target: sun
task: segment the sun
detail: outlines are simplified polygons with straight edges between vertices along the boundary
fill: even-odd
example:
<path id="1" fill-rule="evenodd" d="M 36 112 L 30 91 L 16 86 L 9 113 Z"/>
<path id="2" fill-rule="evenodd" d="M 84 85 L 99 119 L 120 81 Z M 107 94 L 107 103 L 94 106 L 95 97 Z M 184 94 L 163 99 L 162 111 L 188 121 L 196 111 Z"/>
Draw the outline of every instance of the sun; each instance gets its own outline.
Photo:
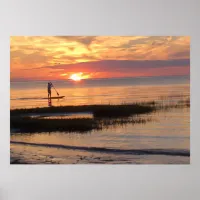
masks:
<path id="1" fill-rule="evenodd" d="M 81 73 L 77 74 L 72 74 L 69 78 L 75 81 L 80 81 L 82 79 L 81 74 Z"/>
<path id="2" fill-rule="evenodd" d="M 89 74 L 84 74 L 81 72 L 79 73 L 75 73 L 70 75 L 69 79 L 73 80 L 74 81 L 79 81 L 83 79 L 87 79 L 91 78 L 91 75 Z"/>

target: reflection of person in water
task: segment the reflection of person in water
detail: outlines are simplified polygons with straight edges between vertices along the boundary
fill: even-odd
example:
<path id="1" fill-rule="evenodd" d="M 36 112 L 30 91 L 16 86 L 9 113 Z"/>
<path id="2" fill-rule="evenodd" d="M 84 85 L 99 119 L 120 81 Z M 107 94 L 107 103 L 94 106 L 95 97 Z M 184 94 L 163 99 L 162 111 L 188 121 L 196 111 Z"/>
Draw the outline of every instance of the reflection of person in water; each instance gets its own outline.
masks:
<path id="1" fill-rule="evenodd" d="M 52 106 L 52 102 L 50 97 L 48 100 L 48 106 L 51 107 Z"/>
<path id="2" fill-rule="evenodd" d="M 54 85 L 50 82 L 48 82 L 47 91 L 48 89 L 48 99 L 51 99 L 51 89 L 53 86 Z"/>

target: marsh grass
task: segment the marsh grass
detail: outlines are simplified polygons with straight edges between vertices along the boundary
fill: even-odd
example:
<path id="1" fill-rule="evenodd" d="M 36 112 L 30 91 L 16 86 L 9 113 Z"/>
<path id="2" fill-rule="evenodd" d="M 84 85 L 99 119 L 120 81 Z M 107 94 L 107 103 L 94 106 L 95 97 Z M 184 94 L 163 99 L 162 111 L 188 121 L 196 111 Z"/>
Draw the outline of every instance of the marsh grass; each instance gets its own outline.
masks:
<path id="1" fill-rule="evenodd" d="M 157 104 L 155 107 L 156 110 L 168 110 L 174 108 L 189 108 L 190 106 L 190 99 L 185 99 L 187 100 L 181 100 L 176 103 L 165 104 L 163 103 Z"/>
<path id="2" fill-rule="evenodd" d="M 39 118 L 23 117 L 11 117 L 10 124 L 12 129 L 20 130 L 18 131 L 21 132 L 49 132 L 56 131 L 81 132 L 85 132 L 89 131 L 93 129 L 99 129 L 99 125 L 98 124 L 94 119 L 88 118 L 67 119 L 43 119 Z"/>
<path id="3" fill-rule="evenodd" d="M 142 104 L 129 104 L 125 105 L 121 105 L 113 106 L 102 107 L 96 108 L 93 112 L 94 117 L 99 118 L 112 118 L 127 117 L 135 115 L 149 113 L 155 110 L 155 108 L 151 106 Z"/>
<path id="4" fill-rule="evenodd" d="M 148 119 L 144 119 L 136 117 L 127 118 L 116 118 L 112 119 L 104 118 L 87 118 L 65 119 L 44 119 L 40 118 L 22 117 L 11 117 L 11 128 L 17 130 L 16 132 L 26 133 L 43 132 L 51 132 L 55 131 L 66 132 L 78 132 L 82 133 L 87 132 L 94 130 L 101 130 L 105 128 L 109 128 L 110 126 L 114 127 L 117 126 L 121 126 L 125 125 L 129 123 L 135 124 L 136 123 L 145 123 L 150 120 Z"/>
<path id="5" fill-rule="evenodd" d="M 11 117 L 10 120 L 10 128 L 21 132 L 51 132 L 55 131 L 72 132 L 87 132 L 93 130 L 97 130 L 110 127 L 111 126 L 122 126 L 129 123 L 145 123 L 151 119 L 145 119 L 140 117 L 141 114 L 149 114 L 158 110 L 167 110 L 173 108 L 177 108 L 190 107 L 190 102 L 188 99 L 184 101 L 179 101 L 178 103 L 166 105 L 167 104 L 157 103 L 153 101 L 149 102 L 143 102 L 131 104 L 109 105 L 92 105 L 72 106 L 50 107 L 41 108 L 21 109 L 10 110 Z M 32 117 L 30 116 L 34 114 L 67 113 L 79 113 L 81 112 L 89 112 L 93 113 L 93 118 L 76 118 L 68 119 L 60 118 L 54 119 L 48 118 Z"/>
<path id="6" fill-rule="evenodd" d="M 136 117 L 121 118 L 107 119 L 109 118 L 98 119 L 98 123 L 102 129 L 113 127 L 125 126 L 126 125 L 131 123 L 132 124 L 144 124 L 152 120 L 150 119 L 152 118 L 148 118 L 144 119 L 140 117 L 138 117 L 134 116 Z"/>
<path id="7" fill-rule="evenodd" d="M 154 109 L 154 107 L 152 107 L 153 102 L 149 102 L 145 103 L 138 103 L 130 104 L 110 105 L 90 105 L 70 106 L 49 107 L 38 108 L 20 109 L 15 109 L 10 111 L 11 116 L 27 115 L 36 114 L 60 113 L 70 113 L 85 112 L 89 112 L 93 113 L 94 117 L 127 117 L 136 114 L 140 114 L 152 112 Z"/>

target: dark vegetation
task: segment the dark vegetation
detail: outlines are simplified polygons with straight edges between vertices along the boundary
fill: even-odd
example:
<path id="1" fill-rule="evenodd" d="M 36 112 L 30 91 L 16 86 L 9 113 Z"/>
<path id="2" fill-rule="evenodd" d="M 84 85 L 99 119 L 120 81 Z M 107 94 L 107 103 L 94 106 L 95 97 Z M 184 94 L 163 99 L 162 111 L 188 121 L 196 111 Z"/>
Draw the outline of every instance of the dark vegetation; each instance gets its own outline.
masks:
<path id="1" fill-rule="evenodd" d="M 112 119 L 104 118 L 96 118 L 90 119 L 92 118 L 88 118 L 64 119 L 45 119 L 41 118 L 21 117 L 11 117 L 11 122 L 10 120 L 11 128 L 15 130 L 15 132 L 27 133 L 42 132 L 51 132 L 55 131 L 66 132 L 78 132 L 82 133 L 87 132 L 93 130 L 99 130 L 104 128 L 108 128 L 109 126 L 122 125 L 129 123 L 146 123 L 147 120 L 132 117 L 128 118 L 116 118 Z"/>
<path id="2" fill-rule="evenodd" d="M 82 118 L 80 119 L 44 119 L 40 118 L 22 117 L 11 117 L 11 121 L 10 122 L 11 128 L 15 129 L 19 129 L 20 132 L 46 132 L 59 131 L 78 132 L 84 132 L 89 131 L 93 129 L 98 129 L 99 127 L 98 123 L 93 119 Z"/>
<path id="3" fill-rule="evenodd" d="M 190 100 L 182 101 L 175 104 L 163 105 L 165 104 L 159 104 L 153 101 L 151 102 L 146 102 L 131 104 L 109 105 L 91 105 L 71 106 L 49 107 L 40 108 L 20 109 L 11 110 L 10 113 L 11 114 L 10 123 L 11 129 L 17 132 L 50 132 L 54 131 L 75 132 L 85 132 L 93 130 L 96 130 L 116 125 L 123 125 L 129 123 L 145 123 L 149 120 L 139 118 L 139 114 L 147 114 L 153 112 L 157 110 L 175 108 L 190 107 Z M 94 118 L 86 118 L 64 119 L 60 118 L 56 119 L 47 119 L 39 117 L 32 118 L 31 115 L 37 114 L 66 113 L 75 113 L 78 112 L 89 112 L 93 113 Z"/>
<path id="4" fill-rule="evenodd" d="M 115 105 L 90 105 L 70 106 L 49 107 L 38 108 L 20 109 L 15 109 L 10 111 L 11 116 L 28 115 L 34 114 L 53 113 L 69 113 L 74 112 L 72 113 L 81 112 L 92 112 L 95 117 L 118 117 L 129 116 L 135 114 L 139 114 L 151 112 L 155 109 L 150 105 L 154 103 L 152 102 L 148 102 L 146 103 L 125 104 Z"/>

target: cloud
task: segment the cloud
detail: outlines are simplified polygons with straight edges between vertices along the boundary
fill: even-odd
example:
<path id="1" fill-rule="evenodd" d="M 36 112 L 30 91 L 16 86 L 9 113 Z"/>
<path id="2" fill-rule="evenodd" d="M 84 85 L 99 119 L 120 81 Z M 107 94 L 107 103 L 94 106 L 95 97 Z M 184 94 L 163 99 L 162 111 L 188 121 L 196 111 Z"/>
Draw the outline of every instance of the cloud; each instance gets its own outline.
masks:
<path id="1" fill-rule="evenodd" d="M 68 46 L 69 50 L 74 51 L 75 49 L 75 47 L 69 47 Z"/>
<path id="2" fill-rule="evenodd" d="M 78 72 L 83 72 L 92 73 L 99 72 L 97 73 L 104 72 L 109 72 L 114 74 L 116 72 L 120 72 L 123 77 L 123 73 L 145 72 L 146 70 L 150 70 L 157 69 L 161 70 L 167 67 L 169 70 L 174 67 L 179 68 L 181 71 L 182 67 L 189 67 L 190 65 L 190 60 L 188 59 L 182 59 L 178 60 L 143 60 L 145 61 L 139 60 L 134 61 L 126 60 L 106 60 L 91 62 L 80 63 L 74 64 L 67 64 L 50 66 L 46 66 L 35 68 L 31 68 L 34 69 L 40 70 L 49 69 L 56 70 L 61 69 L 67 72 L 73 73 Z"/>
<path id="3" fill-rule="evenodd" d="M 180 52 L 176 52 L 171 55 L 172 58 L 181 58 L 190 56 L 190 52 L 186 51 L 178 51 Z"/>
<path id="4" fill-rule="evenodd" d="M 84 45 L 88 48 L 92 43 L 95 39 L 97 37 L 95 36 L 56 36 L 56 38 L 61 39 L 63 39 L 67 41 L 74 41 L 80 43 Z"/>
<path id="5" fill-rule="evenodd" d="M 43 77 L 48 76 L 51 70 L 52 78 L 60 77 L 59 72 L 55 70 L 61 69 L 63 70 L 63 74 L 68 72 L 81 72 L 98 74 L 99 77 L 106 75 L 112 76 L 119 75 L 125 76 L 132 72 L 132 76 L 136 71 L 139 75 L 144 73 L 144 70 L 150 70 L 155 73 L 158 71 L 163 70 L 163 72 L 168 73 L 166 69 L 177 70 L 172 72 L 177 74 L 177 71 L 189 66 L 190 54 L 190 38 L 186 36 L 106 36 L 51 36 L 47 37 L 33 36 L 16 36 L 11 37 L 10 56 L 10 65 L 13 78 L 14 77 L 22 76 L 29 77 L 34 76 L 38 77 L 39 76 Z M 32 70 L 30 75 L 27 71 Z"/>

